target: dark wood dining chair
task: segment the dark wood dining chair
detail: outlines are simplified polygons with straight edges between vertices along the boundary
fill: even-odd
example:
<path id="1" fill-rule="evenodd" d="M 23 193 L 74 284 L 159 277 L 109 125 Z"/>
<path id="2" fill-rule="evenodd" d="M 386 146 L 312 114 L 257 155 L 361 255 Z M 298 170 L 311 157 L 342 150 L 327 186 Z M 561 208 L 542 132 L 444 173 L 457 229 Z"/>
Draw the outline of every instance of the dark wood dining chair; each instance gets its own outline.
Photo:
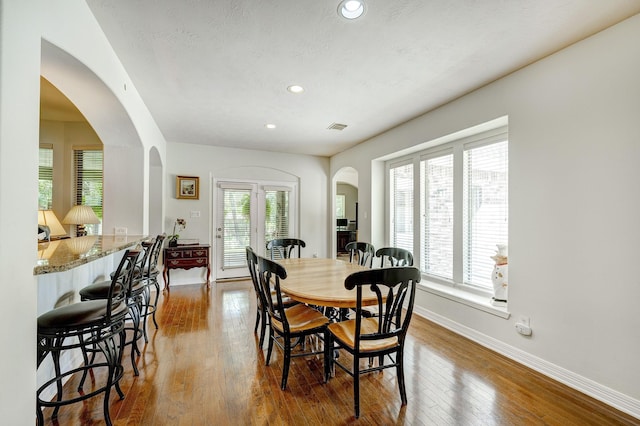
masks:
<path id="1" fill-rule="evenodd" d="M 297 258 L 301 258 L 301 248 L 306 247 L 306 243 L 303 240 L 295 238 L 284 238 L 280 239 L 273 239 L 266 244 L 266 248 L 270 255 L 270 259 L 273 260 L 291 258 L 293 254 Z"/>
<path id="2" fill-rule="evenodd" d="M 335 344 L 337 348 L 344 349 L 353 356 L 345 359 L 353 359 L 353 364 L 349 366 L 340 362 L 338 357 L 327 358 L 331 364 L 329 371 L 336 365 L 353 377 L 354 383 L 354 409 L 356 418 L 360 417 L 360 375 L 389 368 L 395 367 L 402 404 L 406 406 L 407 400 L 404 376 L 403 356 L 405 337 L 411 320 L 415 297 L 416 284 L 420 281 L 420 271 L 414 267 L 393 267 L 367 270 L 354 273 L 345 279 L 345 288 L 358 292 L 355 319 L 332 323 L 328 326 L 331 348 Z M 377 295 L 377 307 L 379 313 L 377 317 L 363 317 L 362 312 L 362 289 L 369 289 Z M 360 359 L 379 357 L 378 365 L 360 369 Z"/>
<path id="3" fill-rule="evenodd" d="M 266 330 L 266 328 L 269 324 L 269 316 L 267 310 L 267 304 L 263 297 L 257 272 L 258 258 L 252 247 L 248 246 L 245 248 L 246 252 L 247 264 L 256 296 L 256 322 L 254 328 L 254 334 L 258 329 L 258 325 L 260 325 L 259 342 L 260 347 L 263 346 Z M 286 308 L 290 307 L 298 303 L 298 302 L 283 294 L 282 297 L 282 302 Z"/>
<path id="4" fill-rule="evenodd" d="M 395 247 L 384 247 L 377 250 L 375 256 L 380 259 L 380 267 L 412 266 L 413 266 L 413 254 L 408 250 Z M 362 314 L 367 317 L 373 317 L 378 315 L 378 310 L 377 306 L 368 306 L 362 308 Z"/>
<path id="5" fill-rule="evenodd" d="M 413 266 L 413 257 L 412 253 L 408 250 L 400 248 L 394 247 L 384 247 L 377 250 L 375 256 L 380 259 L 380 267 L 393 266 Z"/>
<path id="6" fill-rule="evenodd" d="M 349 263 L 356 263 L 361 266 L 365 266 L 372 267 L 373 261 L 375 254 L 375 249 L 373 245 L 369 243 L 363 242 L 354 242 L 356 241 L 348 243 L 345 247 L 345 249 L 349 254 Z"/>
<path id="7" fill-rule="evenodd" d="M 260 286 L 262 293 L 262 298 L 266 305 L 270 320 L 268 350 L 265 365 L 269 365 L 274 342 L 284 352 L 281 389 L 285 391 L 290 367 L 291 358 L 323 354 L 325 358 L 323 380 L 327 380 L 329 364 L 326 360 L 329 352 L 327 326 L 330 320 L 318 311 L 302 303 L 286 308 L 280 288 L 280 281 L 286 279 L 287 273 L 283 266 L 271 260 L 258 256 L 258 274 Z M 316 335 L 323 341 L 322 350 L 312 350 L 292 353 L 292 342 L 304 342 L 306 336 Z M 305 348 L 304 343 L 300 347 Z"/>

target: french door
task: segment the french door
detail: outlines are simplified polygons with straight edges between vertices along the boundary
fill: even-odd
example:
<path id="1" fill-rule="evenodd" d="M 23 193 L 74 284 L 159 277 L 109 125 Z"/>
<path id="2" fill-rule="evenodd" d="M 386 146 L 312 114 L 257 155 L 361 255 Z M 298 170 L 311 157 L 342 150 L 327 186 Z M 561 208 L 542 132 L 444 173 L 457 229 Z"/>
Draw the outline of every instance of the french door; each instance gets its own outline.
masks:
<path id="1" fill-rule="evenodd" d="M 250 245 L 258 255 L 264 255 L 266 242 L 272 239 L 293 236 L 297 220 L 296 197 L 297 185 L 293 183 L 282 183 L 239 181 L 217 181 L 217 185 L 215 225 L 216 261 L 216 279 L 222 279 L 248 276 L 245 247 Z"/>

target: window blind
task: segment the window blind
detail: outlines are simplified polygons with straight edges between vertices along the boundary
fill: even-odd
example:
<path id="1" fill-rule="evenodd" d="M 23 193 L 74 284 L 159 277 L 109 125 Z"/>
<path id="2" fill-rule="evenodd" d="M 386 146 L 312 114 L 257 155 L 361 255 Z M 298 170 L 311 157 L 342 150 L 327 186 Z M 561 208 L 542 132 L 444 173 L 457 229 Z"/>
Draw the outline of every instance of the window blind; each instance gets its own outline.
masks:
<path id="1" fill-rule="evenodd" d="M 79 205 L 88 205 L 93 209 L 98 218 L 102 221 L 103 215 L 103 151 L 92 149 L 76 149 L 74 152 L 75 178 L 74 193 L 75 191 L 75 203 Z M 101 234 L 101 224 L 88 225 L 87 223 L 86 227 L 90 234 Z"/>
<path id="2" fill-rule="evenodd" d="M 391 245 L 397 247 L 413 251 L 413 164 L 406 164 L 390 168 L 389 172 L 390 182 L 390 240 Z"/>
<path id="3" fill-rule="evenodd" d="M 53 184 L 53 148 L 49 146 L 39 148 L 39 189 L 38 208 L 42 210 L 48 210 L 52 208 Z"/>
<path id="4" fill-rule="evenodd" d="M 421 270 L 429 274 L 453 280 L 453 249 L 454 207 L 454 169 L 453 154 L 449 154 L 421 161 L 422 199 L 421 203 L 423 223 L 421 227 L 423 234 L 422 243 Z"/>
<path id="5" fill-rule="evenodd" d="M 285 238 L 289 237 L 290 222 L 289 213 L 289 190 L 269 190 L 265 188 L 265 241 L 269 241 L 278 238 Z M 270 252 L 266 254 L 270 257 Z M 276 250 L 276 255 L 279 255 Z"/>
<path id="6" fill-rule="evenodd" d="M 251 189 L 230 189 L 224 189 L 224 207 L 223 230 L 224 245 L 223 246 L 223 268 L 246 267 L 246 255 L 245 248 L 251 244 Z"/>
<path id="7" fill-rule="evenodd" d="M 463 166 L 464 180 L 463 194 L 464 198 L 463 207 L 463 271 L 464 283 L 491 288 L 491 278 L 494 262 L 490 257 L 496 253 L 496 244 L 507 244 L 508 240 L 508 144 L 506 140 L 488 145 L 465 149 Z"/>

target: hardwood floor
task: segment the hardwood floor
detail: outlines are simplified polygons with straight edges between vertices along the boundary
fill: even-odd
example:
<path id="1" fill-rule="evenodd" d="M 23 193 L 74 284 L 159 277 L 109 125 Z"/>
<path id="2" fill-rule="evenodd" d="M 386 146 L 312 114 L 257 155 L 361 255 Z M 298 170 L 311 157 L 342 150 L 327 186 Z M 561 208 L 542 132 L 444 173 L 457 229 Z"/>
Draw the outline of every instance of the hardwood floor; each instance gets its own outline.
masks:
<path id="1" fill-rule="evenodd" d="M 176 286 L 161 295 L 158 313 L 159 330 L 149 326 L 149 341 L 138 360 L 140 375 L 134 378 L 130 361 L 125 353 L 125 375 L 120 384 L 126 395 L 123 401 L 112 395 L 110 406 L 112 419 L 116 425 L 339 425 L 352 423 L 366 425 L 639 425 L 640 421 L 566 387 L 418 316 L 414 315 L 406 343 L 405 364 L 408 404 L 402 408 L 394 369 L 363 376 L 361 380 L 361 417 L 357 420 L 353 417 L 351 377 L 337 368 L 335 377 L 326 384 L 322 384 L 322 359 L 293 359 L 286 392 L 279 388 L 282 369 L 282 353 L 275 347 L 270 367 L 264 365 L 265 350 L 260 349 L 253 330 L 255 318 L 255 298 L 249 281 L 212 284 L 210 290 L 201 285 Z M 61 408 L 57 421 L 49 420 L 51 410 L 45 410 L 46 424 L 73 425 L 103 425 L 102 396 L 86 401 Z M 72 378 L 64 389 L 74 389 L 78 378 Z"/>

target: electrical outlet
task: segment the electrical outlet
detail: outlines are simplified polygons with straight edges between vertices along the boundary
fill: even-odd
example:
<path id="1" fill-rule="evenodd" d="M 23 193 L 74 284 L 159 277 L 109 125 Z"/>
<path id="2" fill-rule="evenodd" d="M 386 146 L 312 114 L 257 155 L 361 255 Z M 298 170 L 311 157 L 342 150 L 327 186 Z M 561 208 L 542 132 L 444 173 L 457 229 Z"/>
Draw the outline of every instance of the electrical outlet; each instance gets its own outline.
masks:
<path id="1" fill-rule="evenodd" d="M 523 323 L 517 323 L 516 322 L 515 327 L 518 333 L 525 336 L 531 336 L 532 332 L 532 330 L 530 326 L 522 324 Z"/>
<path id="2" fill-rule="evenodd" d="M 115 227 L 115 235 L 126 235 L 127 233 L 127 228 L 125 227 Z"/>
<path id="3" fill-rule="evenodd" d="M 520 334 L 525 336 L 529 336 L 532 334 L 532 330 L 530 324 L 530 318 L 526 316 L 520 316 L 518 320 L 515 325 L 516 331 Z"/>
<path id="4" fill-rule="evenodd" d="M 191 211 L 190 213 L 190 217 L 193 218 L 199 218 L 200 216 L 200 211 Z"/>

